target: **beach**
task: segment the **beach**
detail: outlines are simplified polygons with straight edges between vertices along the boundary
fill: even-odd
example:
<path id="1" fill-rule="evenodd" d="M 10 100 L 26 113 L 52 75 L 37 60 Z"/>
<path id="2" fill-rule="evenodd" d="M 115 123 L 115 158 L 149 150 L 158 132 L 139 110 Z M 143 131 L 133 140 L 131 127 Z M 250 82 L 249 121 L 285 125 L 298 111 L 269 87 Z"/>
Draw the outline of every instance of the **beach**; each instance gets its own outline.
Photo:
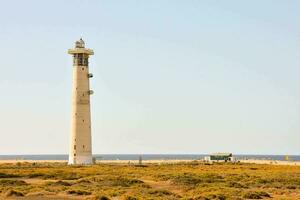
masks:
<path id="1" fill-rule="evenodd" d="M 237 162 L 246 163 L 260 164 L 279 165 L 300 166 L 300 161 L 292 161 L 272 160 L 252 159 L 242 159 L 237 161 Z M 180 159 L 167 159 L 165 160 L 144 160 L 143 159 L 142 164 L 172 164 L 181 163 L 200 162 L 204 162 L 203 160 L 199 160 L 185 159 L 184 160 Z M 9 163 L 13 164 L 20 163 L 66 163 L 69 161 L 65 160 L 23 160 L 20 159 L 16 160 L 0 160 L 0 164 Z M 99 164 L 139 164 L 139 160 L 97 160 L 96 163 Z"/>

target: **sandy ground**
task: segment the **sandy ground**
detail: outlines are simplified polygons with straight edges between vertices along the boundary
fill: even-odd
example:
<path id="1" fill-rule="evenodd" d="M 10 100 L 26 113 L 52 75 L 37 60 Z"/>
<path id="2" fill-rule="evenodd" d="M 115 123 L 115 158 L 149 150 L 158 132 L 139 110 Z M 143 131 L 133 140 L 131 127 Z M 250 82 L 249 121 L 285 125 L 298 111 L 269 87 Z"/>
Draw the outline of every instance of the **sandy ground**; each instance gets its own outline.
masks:
<path id="1" fill-rule="evenodd" d="M 68 161 L 64 160 L 0 160 L 0 164 L 9 163 L 10 163 L 14 164 L 19 162 L 22 163 L 26 162 L 31 163 L 63 163 Z"/>
<path id="2" fill-rule="evenodd" d="M 240 160 L 240 162 L 247 163 L 263 164 L 281 165 L 287 165 L 300 166 L 300 161 L 286 161 L 270 160 L 258 160 L 251 159 L 247 160 Z"/>
<path id="3" fill-rule="evenodd" d="M 259 160 L 250 159 L 246 160 L 239 160 L 239 162 L 246 163 L 264 164 L 281 165 L 287 165 L 300 166 L 300 161 L 289 161 L 269 160 Z M 0 160 L 0 164 L 8 163 L 12 163 L 14 164 L 19 162 L 38 163 L 67 163 L 67 160 Z M 182 163 L 186 163 L 191 162 L 196 160 L 145 160 L 141 162 L 144 164 L 167 164 Z M 137 160 L 100 160 L 96 162 L 98 163 L 109 164 L 137 164 L 140 162 Z"/>
<path id="4" fill-rule="evenodd" d="M 0 160 L 0 164 L 9 163 L 10 163 L 14 164 L 19 162 L 38 163 L 67 163 L 67 160 Z M 98 160 L 97 163 L 112 164 L 137 164 L 140 162 L 137 160 Z M 147 164 L 154 163 L 152 164 L 167 163 L 173 163 L 186 162 L 190 162 L 194 160 L 146 160 L 142 161 L 143 164 Z"/>

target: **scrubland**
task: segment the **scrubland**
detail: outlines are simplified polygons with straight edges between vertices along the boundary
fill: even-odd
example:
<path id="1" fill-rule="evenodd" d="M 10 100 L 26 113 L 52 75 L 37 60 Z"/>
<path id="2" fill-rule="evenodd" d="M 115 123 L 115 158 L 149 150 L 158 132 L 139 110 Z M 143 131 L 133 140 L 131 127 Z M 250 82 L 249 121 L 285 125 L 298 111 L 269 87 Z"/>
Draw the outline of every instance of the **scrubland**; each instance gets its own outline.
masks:
<path id="1" fill-rule="evenodd" d="M 300 166 L 294 166 L 264 165 L 240 163 L 221 163 L 207 164 L 194 161 L 194 162 L 170 164 L 154 164 L 140 165 L 118 164 L 98 164 L 91 166 L 67 166 L 66 163 L 27 163 L 5 164 L 0 164 L 0 199 L 94 199 L 104 200 L 108 199 L 132 200 L 141 199 L 154 199 L 171 200 L 175 199 L 198 200 L 220 199 L 218 200 L 233 199 L 300 199 Z"/>

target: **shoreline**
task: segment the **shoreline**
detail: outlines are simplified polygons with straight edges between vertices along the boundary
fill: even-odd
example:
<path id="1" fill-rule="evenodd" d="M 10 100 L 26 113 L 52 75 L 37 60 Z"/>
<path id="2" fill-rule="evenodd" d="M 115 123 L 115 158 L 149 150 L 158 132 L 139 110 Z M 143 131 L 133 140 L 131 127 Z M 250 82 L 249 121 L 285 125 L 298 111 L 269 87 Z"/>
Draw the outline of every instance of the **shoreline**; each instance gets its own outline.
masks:
<path id="1" fill-rule="evenodd" d="M 237 161 L 242 163 L 259 164 L 280 165 L 300 166 L 300 161 L 292 161 L 272 160 L 267 160 L 251 159 L 247 159 L 245 160 L 242 159 Z M 197 160 L 187 159 L 183 160 L 179 159 L 169 159 L 171 160 L 165 159 L 167 160 L 144 160 L 143 159 L 142 164 L 173 164 L 180 163 L 199 162 L 203 162 L 203 160 Z M 27 163 L 66 163 L 69 161 L 65 160 L 0 160 L 0 164 L 8 164 Z M 134 165 L 139 164 L 139 160 L 97 160 L 96 163 L 99 164 L 127 164 L 131 165 L 130 164 Z"/>

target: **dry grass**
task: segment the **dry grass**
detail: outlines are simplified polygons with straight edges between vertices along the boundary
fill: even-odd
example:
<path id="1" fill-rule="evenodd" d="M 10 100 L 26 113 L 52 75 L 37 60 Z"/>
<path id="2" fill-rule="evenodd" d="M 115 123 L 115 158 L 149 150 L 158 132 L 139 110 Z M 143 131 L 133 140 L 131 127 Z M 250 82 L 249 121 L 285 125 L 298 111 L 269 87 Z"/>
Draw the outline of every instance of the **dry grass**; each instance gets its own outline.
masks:
<path id="1" fill-rule="evenodd" d="M 59 199 L 59 197 L 67 198 L 86 199 L 100 199 L 104 200 L 111 199 L 129 200 L 138 199 L 161 199 L 166 200 L 181 199 L 192 200 L 201 199 L 205 200 L 210 199 L 261 199 L 265 198 L 286 199 L 300 199 L 300 166 L 281 166 L 249 164 L 232 164 L 228 163 L 208 165 L 196 162 L 191 163 L 165 164 L 149 164 L 142 167 L 138 167 L 133 165 L 103 164 L 88 166 L 68 166 L 63 163 L 54 163 L 52 164 L 40 163 L 34 165 L 29 163 L 15 164 L 0 164 L 0 198 L 11 197 L 26 199 L 34 199 L 35 196 L 41 199 Z"/>

